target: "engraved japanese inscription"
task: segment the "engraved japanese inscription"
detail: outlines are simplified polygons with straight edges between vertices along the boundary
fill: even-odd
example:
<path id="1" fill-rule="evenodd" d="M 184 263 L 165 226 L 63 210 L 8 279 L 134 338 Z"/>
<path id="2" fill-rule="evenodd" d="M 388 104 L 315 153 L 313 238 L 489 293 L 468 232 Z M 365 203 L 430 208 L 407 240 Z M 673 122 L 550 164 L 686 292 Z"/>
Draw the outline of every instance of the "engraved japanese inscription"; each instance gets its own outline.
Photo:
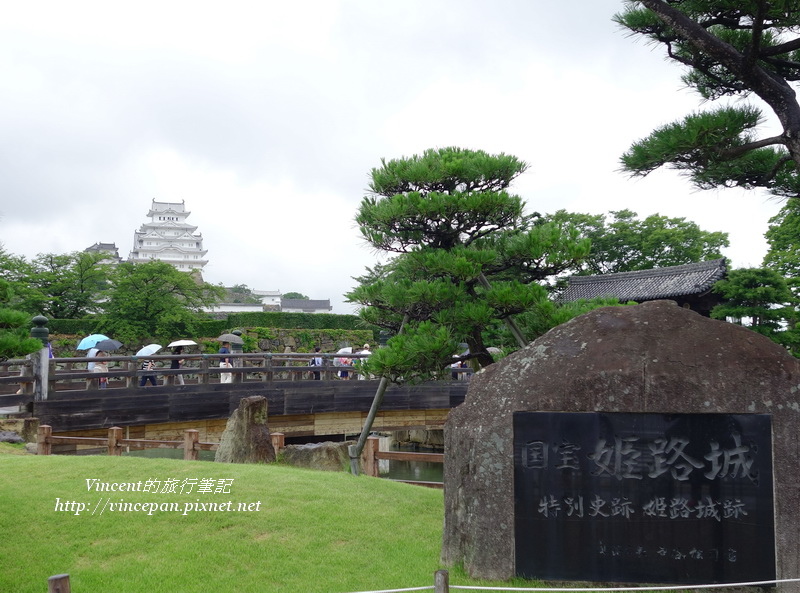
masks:
<path id="1" fill-rule="evenodd" d="M 767 414 L 663 414 L 518 412 L 514 414 L 514 468 L 516 571 L 519 576 L 538 579 L 688 584 L 750 582 L 775 579 L 775 553 L 772 480 L 771 419 Z"/>

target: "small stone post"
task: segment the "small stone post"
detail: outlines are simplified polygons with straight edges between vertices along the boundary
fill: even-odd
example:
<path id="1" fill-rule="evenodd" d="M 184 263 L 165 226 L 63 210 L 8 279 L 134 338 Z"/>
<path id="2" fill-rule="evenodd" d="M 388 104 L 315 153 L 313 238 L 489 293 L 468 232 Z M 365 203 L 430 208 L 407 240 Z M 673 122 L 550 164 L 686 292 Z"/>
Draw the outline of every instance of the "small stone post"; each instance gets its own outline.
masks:
<path id="1" fill-rule="evenodd" d="M 70 583 L 69 574 L 58 574 L 60 575 L 55 575 L 48 578 L 48 593 L 71 593 L 71 588 Z"/>
<path id="2" fill-rule="evenodd" d="M 449 593 L 449 574 L 448 570 L 437 570 L 434 574 L 434 593 Z"/>

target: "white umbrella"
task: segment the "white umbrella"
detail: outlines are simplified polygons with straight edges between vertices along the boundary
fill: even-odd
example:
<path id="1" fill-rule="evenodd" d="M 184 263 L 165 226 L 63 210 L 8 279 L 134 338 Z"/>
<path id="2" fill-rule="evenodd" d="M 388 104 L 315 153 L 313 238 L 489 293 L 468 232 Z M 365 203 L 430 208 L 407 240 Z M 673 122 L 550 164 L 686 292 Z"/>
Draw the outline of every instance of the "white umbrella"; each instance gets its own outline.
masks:
<path id="1" fill-rule="evenodd" d="M 338 350 L 336 354 L 352 354 L 352 347 L 345 347 Z M 343 358 L 334 358 L 334 366 L 341 366 L 345 364 Z"/>
<path id="2" fill-rule="evenodd" d="M 215 339 L 218 341 L 223 342 L 227 342 L 233 344 L 244 344 L 243 338 L 239 336 L 231 333 L 226 333 Z"/>
<path id="3" fill-rule="evenodd" d="M 186 346 L 197 345 L 195 341 L 187 339 L 182 339 L 171 342 L 167 347 L 170 348 L 182 346 Z"/>
<path id="4" fill-rule="evenodd" d="M 154 354 L 162 348 L 162 346 L 158 344 L 150 344 L 145 346 L 138 351 L 137 350 L 136 356 L 146 356 Z"/>

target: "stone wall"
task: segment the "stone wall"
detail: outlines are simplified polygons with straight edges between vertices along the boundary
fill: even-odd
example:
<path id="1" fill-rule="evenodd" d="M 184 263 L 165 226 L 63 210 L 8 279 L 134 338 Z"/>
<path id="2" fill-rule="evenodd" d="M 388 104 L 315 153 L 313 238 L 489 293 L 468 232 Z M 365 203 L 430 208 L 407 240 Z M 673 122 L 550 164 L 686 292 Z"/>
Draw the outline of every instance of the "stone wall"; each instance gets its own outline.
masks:
<path id="1" fill-rule="evenodd" d="M 472 577 L 507 580 L 515 575 L 513 456 L 512 413 L 518 411 L 771 414 L 773 431 L 774 491 L 777 569 L 778 579 L 800 576 L 800 486 L 797 481 L 800 425 L 800 367 L 797 360 L 773 342 L 749 329 L 706 318 L 677 306 L 671 301 L 656 301 L 635 306 L 603 308 L 592 311 L 554 329 L 521 350 L 475 375 L 463 404 L 451 411 L 445 426 L 445 512 L 442 559 L 447 566 L 462 563 Z M 794 592 L 800 588 L 794 584 L 780 587 Z"/>
<path id="2" fill-rule="evenodd" d="M 34 418 L 0 418 L 0 432 L 11 433 L 17 434 L 24 442 L 35 443 L 37 439 L 37 432 L 39 424 L 38 419 Z M 0 439 L 1 440 L 9 440 L 7 439 Z"/>

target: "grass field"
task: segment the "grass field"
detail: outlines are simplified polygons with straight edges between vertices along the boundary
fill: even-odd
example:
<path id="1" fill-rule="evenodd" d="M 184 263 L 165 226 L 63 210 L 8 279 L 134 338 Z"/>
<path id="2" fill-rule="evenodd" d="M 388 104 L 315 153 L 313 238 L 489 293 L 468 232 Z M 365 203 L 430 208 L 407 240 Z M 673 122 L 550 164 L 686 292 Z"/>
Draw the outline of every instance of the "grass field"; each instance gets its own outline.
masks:
<path id="1" fill-rule="evenodd" d="M 439 563 L 443 515 L 442 491 L 342 473 L 319 472 L 276 465 L 250 465 L 102 456 L 36 456 L 8 454 L 19 450 L 8 447 L 0 449 L 0 591 L 4 593 L 44 592 L 48 576 L 69 573 L 72 593 L 251 592 L 345 593 L 358 591 L 431 585 Z M 96 491 L 89 483 L 141 483 L 141 489 L 149 482 L 157 492 Z M 452 570 L 451 583 L 480 584 Z"/>

